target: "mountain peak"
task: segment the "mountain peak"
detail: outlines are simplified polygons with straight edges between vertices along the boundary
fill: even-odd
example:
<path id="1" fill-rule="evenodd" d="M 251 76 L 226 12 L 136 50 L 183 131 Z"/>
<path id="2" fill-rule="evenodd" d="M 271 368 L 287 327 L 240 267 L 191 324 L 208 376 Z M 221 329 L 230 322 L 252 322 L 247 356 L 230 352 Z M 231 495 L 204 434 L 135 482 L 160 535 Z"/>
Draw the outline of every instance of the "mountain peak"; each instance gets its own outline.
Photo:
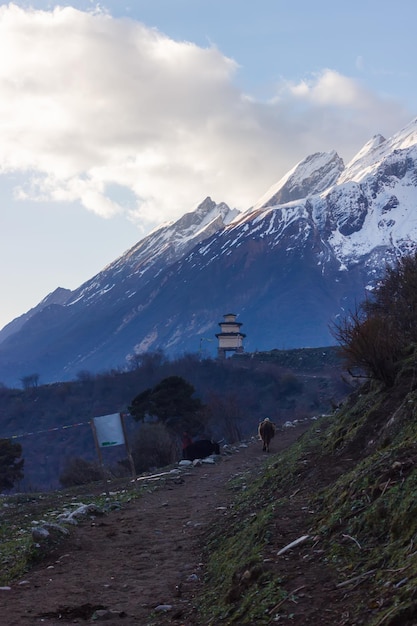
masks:
<path id="1" fill-rule="evenodd" d="M 336 182 L 344 168 L 344 164 L 342 160 L 335 151 L 325 153 L 315 153 L 307 157 L 292 169 L 275 185 L 270 188 L 253 207 L 253 210 L 284 204 L 302 199 L 312 195 L 319 194 Z"/>
<path id="2" fill-rule="evenodd" d="M 389 139 L 385 139 L 380 135 L 376 135 L 366 143 L 350 162 L 340 177 L 337 183 L 343 183 L 349 181 L 361 182 L 367 175 L 374 174 L 382 161 L 390 155 L 405 150 L 414 149 L 417 155 L 417 117 L 413 121 Z"/>
<path id="3" fill-rule="evenodd" d="M 354 157 L 347 166 L 347 169 L 351 167 L 354 163 L 368 155 L 373 151 L 381 146 L 386 140 L 382 135 L 378 134 L 372 137 Z"/>
<path id="4" fill-rule="evenodd" d="M 239 212 L 238 210 L 229 208 L 225 203 L 216 204 L 210 197 L 206 197 L 204 201 L 198 205 L 194 211 L 186 213 L 178 220 L 170 225 L 170 228 L 185 236 L 195 236 L 199 232 L 203 232 L 213 222 L 217 225 L 216 229 L 229 223 Z"/>
<path id="5" fill-rule="evenodd" d="M 146 277 L 150 279 L 158 273 L 162 267 L 167 267 L 175 262 L 195 246 L 225 227 L 240 211 L 231 209 L 224 203 L 217 204 L 208 196 L 195 210 L 185 214 L 175 222 L 170 222 L 156 228 L 115 261 L 107 266 L 104 270 L 73 292 L 71 303 L 78 302 L 83 299 L 97 299 L 100 294 L 100 285 L 104 292 L 114 288 L 114 275 L 120 273 L 131 277 L 135 276 L 135 281 L 142 280 L 146 272 Z M 113 277 L 110 284 L 109 277 Z"/>

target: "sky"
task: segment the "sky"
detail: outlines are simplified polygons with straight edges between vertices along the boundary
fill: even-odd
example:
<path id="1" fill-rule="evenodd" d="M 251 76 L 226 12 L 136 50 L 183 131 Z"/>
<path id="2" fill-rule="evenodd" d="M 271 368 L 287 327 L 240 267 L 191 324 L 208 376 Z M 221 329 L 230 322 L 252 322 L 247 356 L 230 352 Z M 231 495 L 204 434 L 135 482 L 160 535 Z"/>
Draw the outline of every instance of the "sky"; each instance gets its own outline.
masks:
<path id="1" fill-rule="evenodd" d="M 375 133 L 389 137 L 417 117 L 417 39 L 415 35 L 417 4 L 414 0 L 352 0 L 342 3 L 326 0 L 139 0 L 51 2 L 0 1 L 0 328 L 30 309 L 58 287 L 76 289 L 133 246 L 153 228 L 195 209 L 206 197 L 246 211 L 294 165 L 312 153 L 336 150 L 346 164 Z"/>

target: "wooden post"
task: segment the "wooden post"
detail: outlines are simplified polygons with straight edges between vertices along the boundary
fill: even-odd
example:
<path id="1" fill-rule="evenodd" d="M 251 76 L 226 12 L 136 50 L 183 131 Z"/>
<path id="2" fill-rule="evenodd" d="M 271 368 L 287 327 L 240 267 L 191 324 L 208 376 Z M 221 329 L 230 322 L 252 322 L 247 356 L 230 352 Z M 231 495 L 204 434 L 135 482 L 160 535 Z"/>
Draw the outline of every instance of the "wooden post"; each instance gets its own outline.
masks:
<path id="1" fill-rule="evenodd" d="M 106 495 L 109 496 L 109 491 L 105 474 L 101 451 L 98 440 L 97 435 L 96 428 L 94 423 L 94 419 L 93 418 L 90 422 L 92 429 L 94 439 L 97 453 L 104 483 Z"/>
<path id="2" fill-rule="evenodd" d="M 128 441 L 125 423 L 124 419 L 125 415 L 121 413 L 120 414 L 121 424 L 124 437 L 127 454 L 130 465 L 132 476 L 135 481 L 136 477 L 136 472 L 134 463 L 132 455 L 130 449 Z"/>

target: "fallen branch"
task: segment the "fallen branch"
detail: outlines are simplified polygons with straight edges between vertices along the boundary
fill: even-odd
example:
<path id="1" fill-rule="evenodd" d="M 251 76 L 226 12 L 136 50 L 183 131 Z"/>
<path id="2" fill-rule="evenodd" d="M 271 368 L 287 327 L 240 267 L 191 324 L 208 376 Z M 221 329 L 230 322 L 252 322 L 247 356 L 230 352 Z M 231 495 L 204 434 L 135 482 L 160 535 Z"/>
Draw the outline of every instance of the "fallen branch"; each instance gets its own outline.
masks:
<path id="1" fill-rule="evenodd" d="M 180 475 L 181 475 L 181 470 L 172 470 L 168 471 L 156 474 L 149 475 L 138 477 L 131 481 L 132 482 L 137 482 L 149 480 L 156 480 L 162 477 L 169 477 L 167 476 L 176 477 Z"/>
<path id="2" fill-rule="evenodd" d="M 392 480 L 388 479 L 381 494 L 382 497 L 385 493 L 385 492 L 391 481 Z"/>
<path id="3" fill-rule="evenodd" d="M 271 614 L 278 610 L 286 601 L 290 599 L 298 592 L 302 589 L 305 588 L 305 585 L 299 587 L 294 590 L 283 599 L 269 611 L 269 614 Z"/>
<path id="4" fill-rule="evenodd" d="M 279 556 L 283 554 L 287 551 L 300 544 L 305 542 L 306 540 L 310 538 L 310 535 L 304 535 L 296 540 L 285 546 L 285 547 L 278 551 L 277 555 Z"/>
<path id="5" fill-rule="evenodd" d="M 387 572 L 394 573 L 402 572 L 410 567 L 410 564 L 407 565 L 401 568 L 393 569 L 384 569 L 383 571 Z M 416 554 L 415 552 L 414 554 Z"/>
<path id="6" fill-rule="evenodd" d="M 362 578 L 364 580 L 373 574 L 377 571 L 375 568 L 357 576 L 337 584 L 336 586 L 337 588 L 341 588 L 355 582 L 362 582 Z"/>
<path id="7" fill-rule="evenodd" d="M 376 623 L 376 626 L 379 626 L 389 617 L 396 611 L 398 607 L 396 606 L 394 606 L 391 610 L 386 613 L 381 620 Z"/>
<path id="8" fill-rule="evenodd" d="M 362 549 L 361 546 L 357 540 L 353 537 L 347 534 L 342 534 L 342 537 L 350 539 L 355 542 L 359 549 Z"/>

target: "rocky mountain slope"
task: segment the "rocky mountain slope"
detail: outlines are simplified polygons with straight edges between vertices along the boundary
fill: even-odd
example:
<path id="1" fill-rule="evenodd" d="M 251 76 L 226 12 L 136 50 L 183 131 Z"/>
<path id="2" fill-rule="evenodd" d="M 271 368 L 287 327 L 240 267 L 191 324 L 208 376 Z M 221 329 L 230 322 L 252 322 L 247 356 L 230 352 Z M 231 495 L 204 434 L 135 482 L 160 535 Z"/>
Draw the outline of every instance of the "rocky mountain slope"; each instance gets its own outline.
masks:
<path id="1" fill-rule="evenodd" d="M 247 336 L 245 346 L 248 351 L 331 345 L 334 341 L 330 329 L 333 322 L 363 299 L 383 274 L 386 265 L 417 248 L 417 118 L 389 140 L 378 136 L 370 140 L 346 167 L 335 152 L 311 155 L 297 165 L 250 209 L 238 215 L 223 204 L 216 205 L 209 197 L 197 209 L 174 224 L 156 230 L 121 257 L 60 302 L 46 300 L 21 319 L 13 322 L 0 333 L 0 381 L 15 386 L 21 377 L 36 372 L 42 382 L 72 379 L 81 370 L 97 371 L 126 366 L 134 354 L 161 349 L 169 355 L 198 351 L 202 338 L 213 338 L 224 313 L 237 313 Z M 206 347 L 215 355 L 214 342 Z"/>

